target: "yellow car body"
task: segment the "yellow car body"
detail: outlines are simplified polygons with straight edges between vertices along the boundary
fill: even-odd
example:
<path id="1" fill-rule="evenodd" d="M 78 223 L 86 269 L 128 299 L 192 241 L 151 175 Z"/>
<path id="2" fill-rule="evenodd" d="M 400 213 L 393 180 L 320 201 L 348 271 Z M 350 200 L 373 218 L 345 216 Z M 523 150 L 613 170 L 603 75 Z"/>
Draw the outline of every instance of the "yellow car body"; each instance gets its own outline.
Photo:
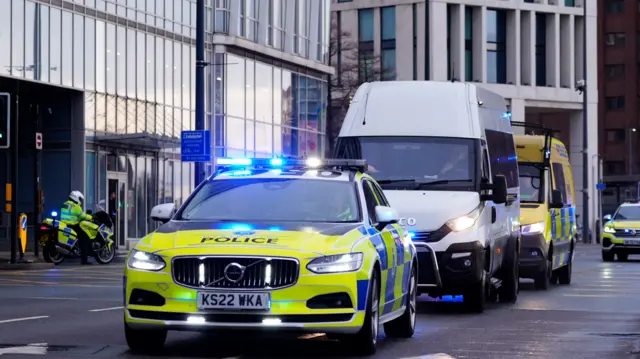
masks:
<path id="1" fill-rule="evenodd" d="M 602 257 L 604 261 L 613 261 L 616 256 L 621 260 L 627 260 L 629 255 L 636 255 L 640 254 L 640 204 L 636 203 L 626 203 L 621 205 L 613 216 L 608 216 L 608 221 L 603 225 L 602 238 L 601 242 L 602 246 Z"/>
<path id="2" fill-rule="evenodd" d="M 275 228 L 273 223 L 243 223 L 171 220 L 141 240 L 129 255 L 124 275 L 125 327 L 128 331 L 173 330 L 200 331 L 217 328 L 264 329 L 345 334 L 358 334 L 366 323 L 368 294 L 375 275 L 379 297 L 379 324 L 393 321 L 408 311 L 407 299 L 417 287 L 417 264 L 415 247 L 403 228 L 394 221 L 382 225 L 370 223 L 363 189 L 378 186 L 369 176 L 357 172 L 350 180 L 346 173 L 330 180 L 343 180 L 355 183 L 362 220 L 338 223 L 281 222 Z M 337 272 L 322 273 L 327 268 L 323 263 L 328 258 L 350 258 L 362 263 Z M 376 197 L 376 211 L 386 208 L 385 199 Z M 153 268 L 142 264 L 151 259 L 164 262 Z M 208 181 L 224 180 L 224 175 Z M 295 176 L 303 180 L 310 175 Z M 325 193 L 325 198 L 331 198 L 331 193 Z"/>

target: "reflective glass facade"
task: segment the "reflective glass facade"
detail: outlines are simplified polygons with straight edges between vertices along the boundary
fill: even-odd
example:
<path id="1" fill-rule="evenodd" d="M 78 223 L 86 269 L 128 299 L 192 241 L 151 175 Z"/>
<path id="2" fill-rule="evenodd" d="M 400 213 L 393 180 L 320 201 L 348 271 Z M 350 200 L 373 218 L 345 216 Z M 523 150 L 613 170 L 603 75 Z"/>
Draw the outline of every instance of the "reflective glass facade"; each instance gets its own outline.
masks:
<path id="1" fill-rule="evenodd" d="M 86 135 L 85 194 L 88 206 L 108 203 L 114 181 L 126 186 L 121 190 L 117 188 L 121 238 L 140 238 L 157 226 L 147 219 L 150 208 L 159 203 L 174 202 L 179 206 L 193 189 L 194 165 L 180 162 L 180 131 L 194 129 L 195 43 L 196 0 L 0 0 L 0 76 L 19 78 L 75 89 L 84 93 L 84 130 Z M 329 0 L 206 0 L 206 59 L 210 64 L 206 71 L 206 115 L 215 139 L 216 155 L 236 156 L 241 155 L 253 156 L 321 154 L 324 149 L 326 75 L 300 65 L 261 59 L 235 51 L 228 45 L 214 55 L 214 33 L 232 37 L 240 37 L 280 53 L 287 53 L 313 63 L 326 64 L 329 38 Z"/>

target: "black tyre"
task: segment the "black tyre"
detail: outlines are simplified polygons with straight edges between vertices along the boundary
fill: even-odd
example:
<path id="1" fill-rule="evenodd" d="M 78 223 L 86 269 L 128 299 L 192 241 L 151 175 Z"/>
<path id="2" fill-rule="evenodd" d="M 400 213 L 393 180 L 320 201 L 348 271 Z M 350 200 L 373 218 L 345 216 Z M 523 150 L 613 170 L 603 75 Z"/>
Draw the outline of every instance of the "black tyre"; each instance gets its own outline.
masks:
<path id="1" fill-rule="evenodd" d="M 106 245 L 103 245 L 98 251 L 94 251 L 94 257 L 96 261 L 100 264 L 108 264 L 112 262 L 115 257 L 116 253 L 116 249 L 114 245 L 110 247 Z"/>
<path id="2" fill-rule="evenodd" d="M 414 335 L 417 315 L 417 270 L 414 264 L 412 265 L 411 274 L 407 296 L 406 308 L 402 316 L 390 322 L 384 324 L 384 328 L 386 336 L 396 338 L 410 338 Z"/>
<path id="3" fill-rule="evenodd" d="M 610 252 L 602 251 L 602 258 L 604 262 L 613 262 L 615 258 L 615 257 L 614 253 Z"/>
<path id="4" fill-rule="evenodd" d="M 158 330 L 144 330 L 134 329 L 125 323 L 125 337 L 128 345 L 131 351 L 137 354 L 157 354 L 163 349 L 167 335 L 167 331 L 162 329 Z"/>
<path id="5" fill-rule="evenodd" d="M 468 312 L 475 313 L 483 313 L 485 309 L 486 303 L 486 272 L 483 272 L 482 279 L 478 282 L 469 285 L 469 288 L 463 297 L 463 301 L 466 308 Z"/>
<path id="6" fill-rule="evenodd" d="M 498 298 L 500 303 L 515 303 L 517 300 L 519 292 L 519 251 L 516 250 L 508 261 L 502 271 L 502 283 L 498 290 Z"/>
<path id="7" fill-rule="evenodd" d="M 378 274 L 374 271 L 369 289 L 367 303 L 366 316 L 363 326 L 358 333 L 347 338 L 348 346 L 356 355 L 367 356 L 375 354 L 377 347 L 377 341 L 379 330 L 379 321 L 380 289 Z"/>
<path id="8" fill-rule="evenodd" d="M 628 254 L 618 254 L 616 255 L 619 261 L 627 261 L 628 259 Z"/>
<path id="9" fill-rule="evenodd" d="M 549 287 L 551 276 L 551 272 L 552 264 L 550 260 L 546 260 L 545 263 L 543 271 L 540 272 L 534 279 L 534 285 L 536 289 L 543 290 L 547 290 Z"/>
<path id="10" fill-rule="evenodd" d="M 43 259 L 48 263 L 55 263 L 53 264 L 58 265 L 60 264 L 65 260 L 65 256 L 57 251 L 54 246 L 43 247 Z"/>
<path id="11" fill-rule="evenodd" d="M 565 285 L 569 285 L 571 283 L 572 277 L 572 273 L 573 253 L 573 249 L 569 254 L 569 259 L 567 264 L 557 270 L 558 274 L 558 278 L 559 284 Z"/>

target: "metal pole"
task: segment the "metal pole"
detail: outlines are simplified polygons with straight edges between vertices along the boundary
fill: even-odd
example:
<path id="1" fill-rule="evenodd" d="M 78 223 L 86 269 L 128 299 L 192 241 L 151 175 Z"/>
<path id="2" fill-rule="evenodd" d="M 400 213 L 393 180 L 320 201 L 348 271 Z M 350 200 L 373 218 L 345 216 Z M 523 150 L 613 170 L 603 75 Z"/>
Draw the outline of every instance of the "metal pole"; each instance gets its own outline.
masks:
<path id="1" fill-rule="evenodd" d="M 34 173 L 35 181 L 34 196 L 34 208 L 32 221 L 34 230 L 34 256 L 37 258 L 39 254 L 39 244 L 38 240 L 39 226 L 41 214 L 40 181 L 40 163 L 41 151 L 34 146 Z M 35 104 L 35 109 L 34 124 L 35 132 L 41 132 L 39 104 Z"/>
<path id="2" fill-rule="evenodd" d="M 587 236 L 589 239 L 589 243 L 592 243 L 593 239 L 589 234 L 589 225 L 590 221 L 589 214 L 589 176 L 588 165 L 589 161 L 588 152 L 588 93 L 587 62 L 587 6 L 584 6 L 583 27 L 583 78 L 585 86 L 584 85 L 583 100 L 583 219 L 583 227 L 582 234 L 583 242 L 587 242 Z"/>
<path id="3" fill-rule="evenodd" d="M 10 217 L 10 229 L 11 251 L 11 256 L 10 260 L 12 264 L 17 263 L 16 253 L 18 249 L 18 220 L 19 216 L 18 211 L 18 186 L 19 148 L 18 150 L 19 142 L 18 137 L 19 133 L 18 129 L 19 107 L 19 83 L 16 87 L 16 101 L 9 105 L 14 107 L 15 111 L 11 111 L 16 115 L 12 116 L 12 120 L 15 119 L 11 128 L 12 132 L 11 137 L 12 170 L 11 171 L 12 205 Z"/>
<path id="4" fill-rule="evenodd" d="M 633 136 L 633 131 L 631 128 L 629 131 L 629 176 L 631 177 L 633 174 L 633 141 L 632 134 Z"/>
<path id="5" fill-rule="evenodd" d="M 205 48 L 204 44 L 205 38 L 205 0 L 197 0 L 196 13 L 196 54 L 195 103 L 195 130 L 205 130 L 205 69 L 206 65 L 205 58 Z M 195 181 L 194 188 L 198 186 L 205 178 L 205 163 L 201 162 L 195 162 Z"/>

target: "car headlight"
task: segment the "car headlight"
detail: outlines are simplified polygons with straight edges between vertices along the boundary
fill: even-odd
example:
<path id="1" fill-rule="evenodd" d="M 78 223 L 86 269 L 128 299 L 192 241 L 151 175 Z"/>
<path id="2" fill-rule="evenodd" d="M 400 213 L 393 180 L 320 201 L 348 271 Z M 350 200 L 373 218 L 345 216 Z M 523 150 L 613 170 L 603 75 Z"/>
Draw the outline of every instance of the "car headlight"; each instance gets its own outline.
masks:
<path id="1" fill-rule="evenodd" d="M 543 233 L 545 230 L 545 222 L 538 222 L 540 223 L 535 223 L 527 225 L 522 226 L 521 229 L 522 233 L 535 234 Z"/>
<path id="2" fill-rule="evenodd" d="M 330 273 L 337 273 L 355 271 L 360 269 L 363 263 L 363 253 L 351 253 L 345 254 L 333 255 L 317 258 L 313 260 L 307 265 L 307 269 L 312 272 L 317 274 Z"/>
<path id="3" fill-rule="evenodd" d="M 459 232 L 470 228 L 474 226 L 478 218 L 481 211 L 481 207 L 479 206 L 468 214 L 451 220 L 446 223 L 446 224 L 451 230 L 455 232 Z"/>
<path id="4" fill-rule="evenodd" d="M 134 250 L 129 259 L 128 264 L 130 268 L 141 270 L 155 271 L 159 271 L 165 268 L 166 264 L 164 260 L 158 255 L 142 251 Z"/>
<path id="5" fill-rule="evenodd" d="M 615 229 L 611 227 L 604 227 L 604 232 L 607 233 L 615 233 Z"/>

